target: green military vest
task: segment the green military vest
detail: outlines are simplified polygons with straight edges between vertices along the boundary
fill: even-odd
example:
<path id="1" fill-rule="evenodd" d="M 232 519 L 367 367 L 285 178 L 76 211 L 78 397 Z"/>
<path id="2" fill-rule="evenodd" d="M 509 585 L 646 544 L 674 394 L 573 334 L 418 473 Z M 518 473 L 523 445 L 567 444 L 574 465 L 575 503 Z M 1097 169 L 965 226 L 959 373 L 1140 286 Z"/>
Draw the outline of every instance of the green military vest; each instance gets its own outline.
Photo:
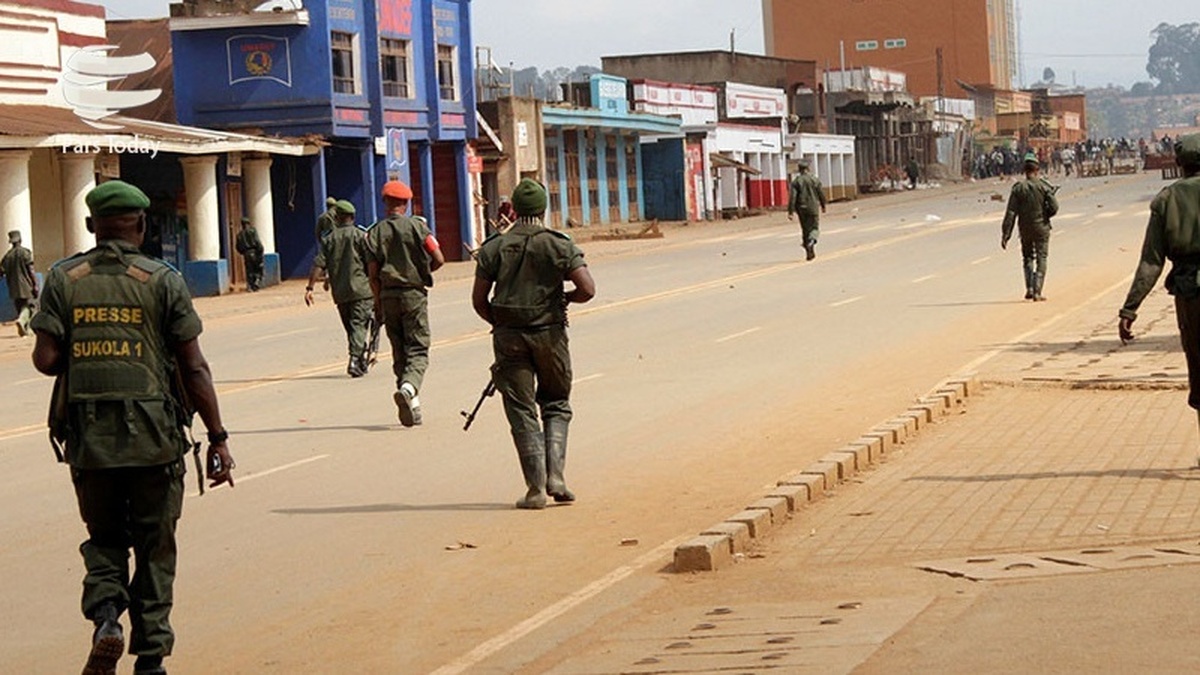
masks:
<path id="1" fill-rule="evenodd" d="M 158 274 L 169 273 L 169 266 L 109 242 L 59 265 L 64 276 L 63 299 L 64 346 L 68 362 L 66 388 L 68 412 L 67 456 L 70 463 L 85 469 L 166 464 L 180 458 L 186 447 L 180 425 L 179 408 L 170 392 L 174 366 L 163 335 L 164 315 L 161 287 L 151 281 Z"/>
<path id="2" fill-rule="evenodd" d="M 433 281 L 429 255 L 424 246 L 426 238 L 431 234 L 425 219 L 419 217 L 393 216 L 374 225 L 368 233 L 369 255 L 380 264 L 381 295 L 386 296 L 399 290 L 432 287 Z"/>
<path id="3" fill-rule="evenodd" d="M 373 295 L 365 267 L 367 250 L 366 235 L 358 228 L 352 225 L 346 225 L 336 229 L 322 240 L 315 263 L 319 267 L 325 269 L 329 280 L 332 299 L 338 304 L 373 298 Z"/>
<path id="4" fill-rule="evenodd" d="M 506 233 L 497 235 L 485 242 L 479 256 L 480 273 L 495 283 L 490 305 L 494 325 L 503 328 L 538 328 L 564 324 L 566 318 L 564 280 L 573 268 L 582 264 L 582 255 L 568 236 L 555 230 L 519 223 Z"/>

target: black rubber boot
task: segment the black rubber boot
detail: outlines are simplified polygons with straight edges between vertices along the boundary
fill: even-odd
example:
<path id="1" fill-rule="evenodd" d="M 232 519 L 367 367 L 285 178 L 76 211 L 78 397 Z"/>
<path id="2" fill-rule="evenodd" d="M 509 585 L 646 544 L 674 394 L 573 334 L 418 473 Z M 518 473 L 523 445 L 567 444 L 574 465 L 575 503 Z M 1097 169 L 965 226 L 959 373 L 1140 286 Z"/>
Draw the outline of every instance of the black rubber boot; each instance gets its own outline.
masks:
<path id="1" fill-rule="evenodd" d="M 92 619 L 95 625 L 92 648 L 83 670 L 83 675 L 115 675 L 117 663 L 124 652 L 124 641 L 122 628 L 119 620 L 120 611 L 113 603 L 105 603 L 96 610 Z"/>
<path id="2" fill-rule="evenodd" d="M 547 493 L 555 502 L 566 503 L 575 501 L 575 496 L 565 485 L 564 474 L 569 422 L 560 418 L 552 418 L 545 421 L 544 428 L 547 473 L 546 488 Z"/>
<path id="3" fill-rule="evenodd" d="M 522 432 L 514 434 L 514 439 L 518 452 L 519 458 L 527 489 L 526 496 L 515 503 L 518 509 L 544 509 L 547 503 L 546 486 L 546 455 L 544 438 L 540 432 Z"/>

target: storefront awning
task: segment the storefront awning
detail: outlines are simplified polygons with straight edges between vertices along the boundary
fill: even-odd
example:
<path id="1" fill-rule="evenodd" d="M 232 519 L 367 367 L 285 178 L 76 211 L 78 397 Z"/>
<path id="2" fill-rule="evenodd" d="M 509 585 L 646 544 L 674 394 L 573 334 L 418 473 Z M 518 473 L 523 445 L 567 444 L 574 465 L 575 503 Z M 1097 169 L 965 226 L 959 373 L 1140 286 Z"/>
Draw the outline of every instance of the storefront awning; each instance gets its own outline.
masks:
<path id="1" fill-rule="evenodd" d="M 722 168 L 733 168 L 742 173 L 753 175 L 761 175 L 761 171 L 747 164 L 719 154 L 710 154 L 710 160 L 714 166 Z"/>
<path id="2" fill-rule="evenodd" d="M 316 144 L 302 139 L 275 138 L 212 130 L 138 119 L 117 115 L 106 117 L 101 123 L 114 126 L 113 130 L 99 129 L 85 122 L 70 109 L 37 105 L 0 104 L 0 149 L 88 147 L 101 151 L 114 147 L 133 149 L 153 148 L 157 151 L 193 155 L 235 152 L 258 152 L 293 156 L 312 155 L 320 152 Z"/>

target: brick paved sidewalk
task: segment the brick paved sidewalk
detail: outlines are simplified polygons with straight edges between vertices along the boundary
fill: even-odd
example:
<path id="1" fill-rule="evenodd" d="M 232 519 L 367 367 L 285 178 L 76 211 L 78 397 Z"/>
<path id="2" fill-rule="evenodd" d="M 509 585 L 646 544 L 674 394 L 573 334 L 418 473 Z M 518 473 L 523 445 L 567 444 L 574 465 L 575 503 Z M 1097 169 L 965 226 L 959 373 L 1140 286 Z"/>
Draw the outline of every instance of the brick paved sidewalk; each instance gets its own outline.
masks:
<path id="1" fill-rule="evenodd" d="M 1087 662 L 1117 669 L 1140 663 L 1148 644 L 1182 659 L 1179 637 L 1161 627 L 1200 625 L 1200 614 L 1174 602 L 1180 578 L 1171 566 L 1152 560 L 1155 547 L 1189 549 L 1170 561 L 1200 578 L 1200 469 L 1195 468 L 1199 446 L 1196 413 L 1186 406 L 1186 370 L 1178 341 L 1171 298 L 1159 289 L 1147 299 L 1135 328 L 1139 339 L 1125 347 L 1117 340 L 1115 311 L 1126 290 L 1121 288 L 1067 313 L 1026 341 L 1004 346 L 978 369 L 982 391 L 971 396 L 964 412 L 928 426 L 916 437 L 821 500 L 799 509 L 788 523 L 754 544 L 738 565 L 717 572 L 673 577 L 662 591 L 631 610 L 621 632 L 553 666 L 537 664 L 550 672 L 706 672 L 724 669 L 759 673 L 764 666 L 789 672 L 849 672 L 866 664 L 866 672 L 999 672 L 1006 667 L 1064 673 Z M 929 561 L 1007 560 L 1016 560 L 1015 571 L 1050 583 L 1036 586 L 970 582 L 919 569 Z M 1137 551 L 1125 561 L 1148 565 L 1137 572 L 1094 574 L 1096 567 L 1047 564 L 1069 584 L 1023 563 L 1047 552 L 1125 550 Z M 1072 605 L 1089 611 L 1086 631 L 1037 624 L 1048 617 L 1077 622 Z M 959 620 L 979 627 L 983 633 L 963 634 Z M 1137 597 L 1137 604 L 1116 605 L 1109 597 Z M 896 611 L 906 613 L 907 629 L 895 626 Z"/>

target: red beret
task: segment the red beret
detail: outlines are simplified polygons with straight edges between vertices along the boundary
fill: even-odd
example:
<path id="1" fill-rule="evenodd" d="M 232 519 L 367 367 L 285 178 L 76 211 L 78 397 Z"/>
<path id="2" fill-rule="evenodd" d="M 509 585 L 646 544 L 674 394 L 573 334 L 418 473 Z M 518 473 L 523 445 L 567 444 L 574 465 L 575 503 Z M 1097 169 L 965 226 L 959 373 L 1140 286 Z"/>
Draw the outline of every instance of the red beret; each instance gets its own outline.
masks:
<path id="1" fill-rule="evenodd" d="M 410 187 L 404 183 L 399 181 L 389 181 L 382 187 L 382 196 L 402 200 L 412 200 L 413 193 Z"/>

